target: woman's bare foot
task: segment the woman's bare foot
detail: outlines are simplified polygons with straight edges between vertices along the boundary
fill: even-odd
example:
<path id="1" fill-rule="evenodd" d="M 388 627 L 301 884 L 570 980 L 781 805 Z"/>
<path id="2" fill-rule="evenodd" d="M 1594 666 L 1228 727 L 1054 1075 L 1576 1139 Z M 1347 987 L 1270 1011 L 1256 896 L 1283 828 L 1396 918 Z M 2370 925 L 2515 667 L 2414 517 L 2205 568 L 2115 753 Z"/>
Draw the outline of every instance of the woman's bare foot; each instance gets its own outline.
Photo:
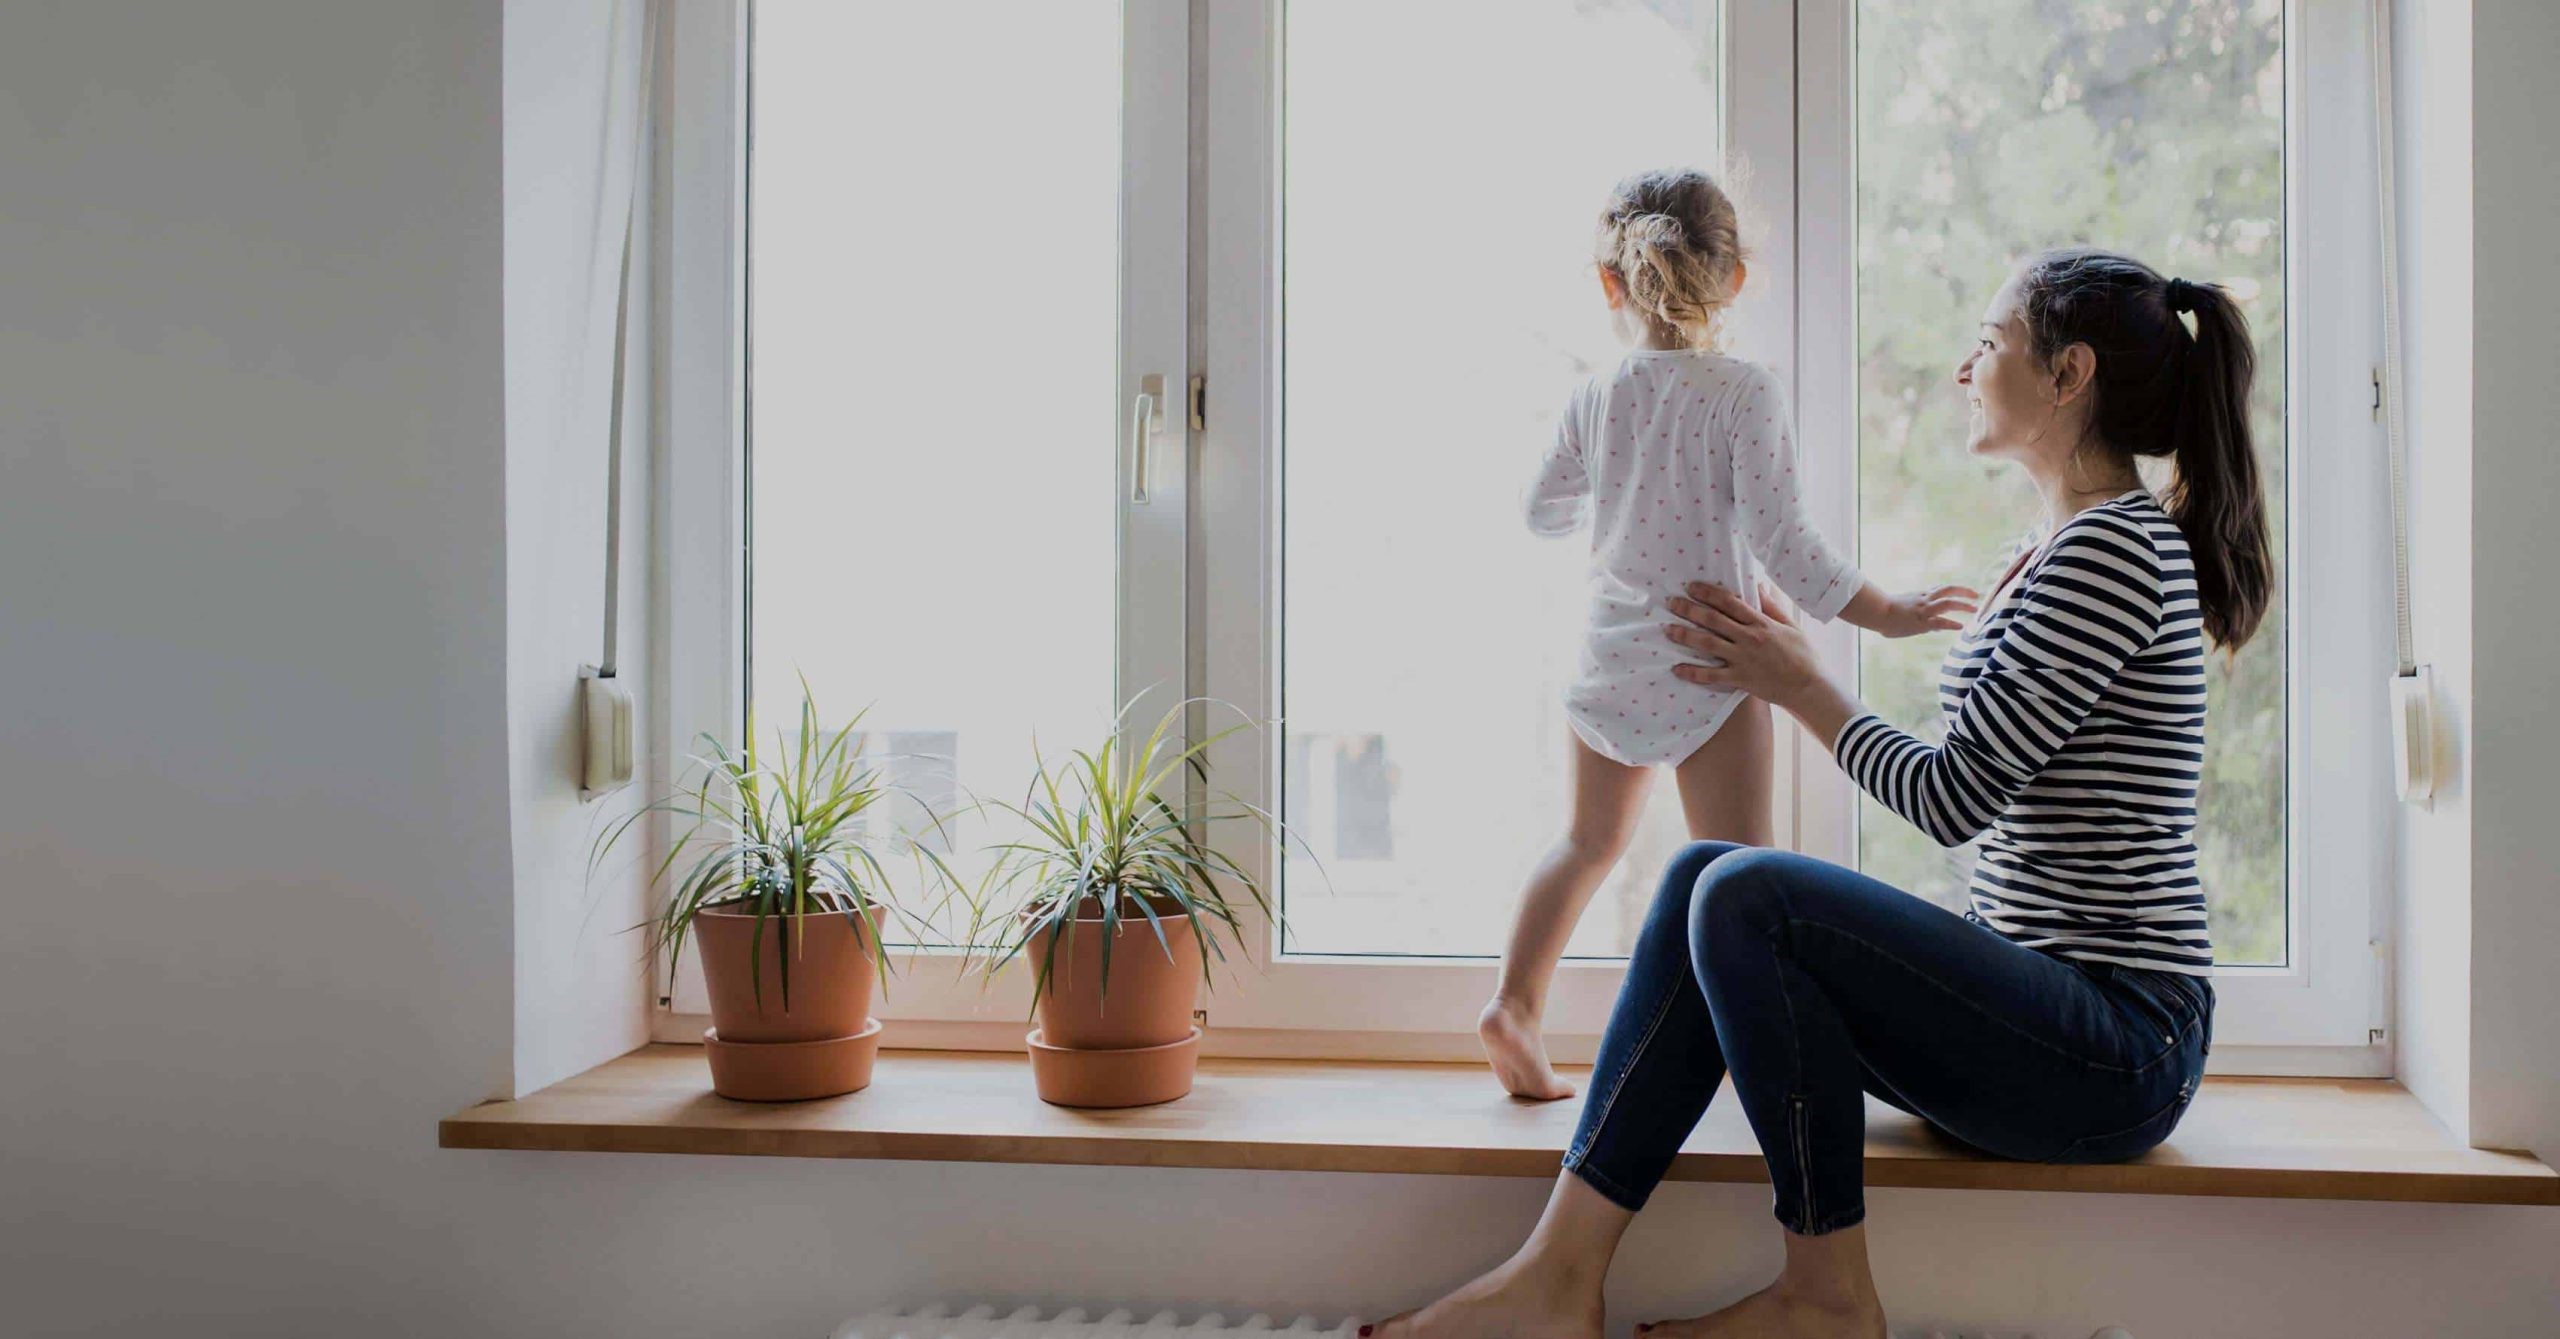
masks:
<path id="1" fill-rule="evenodd" d="M 1860 1223 L 1818 1236 L 1785 1234 L 1786 1264 L 1776 1282 L 1730 1306 L 1703 1317 L 1636 1327 L 1639 1339 L 1739 1339 L 1744 1336 L 1778 1339 L 1886 1339 L 1886 1318 L 1876 1291 L 1866 1253 L 1864 1224 Z"/>
<path id="2" fill-rule="evenodd" d="M 1538 1223 L 1522 1246 L 1504 1263 L 1431 1305 L 1361 1328 L 1360 1339 L 1601 1339 L 1604 1321 L 1602 1288 L 1616 1249 L 1633 1216 L 1570 1171 L 1559 1174 Z"/>
<path id="3" fill-rule="evenodd" d="M 1524 1004 L 1499 995 L 1485 1006 L 1479 1020 L 1479 1037 L 1501 1084 L 1513 1095 L 1543 1102 L 1573 1097 L 1576 1088 L 1559 1076 L 1548 1060 L 1537 1013 Z"/>
<path id="4" fill-rule="evenodd" d="M 1536 1264 L 1524 1252 L 1428 1306 L 1360 1328 L 1361 1339 L 1601 1339 L 1605 1326 L 1600 1278 Z"/>
<path id="5" fill-rule="evenodd" d="M 1777 1283 L 1704 1317 L 1639 1325 L 1635 1332 L 1639 1339 L 1850 1339 L 1884 1339 L 1888 1332 L 1883 1308 L 1872 1297 L 1861 1303 L 1839 1299 L 1817 1300 L 1788 1292 Z"/>

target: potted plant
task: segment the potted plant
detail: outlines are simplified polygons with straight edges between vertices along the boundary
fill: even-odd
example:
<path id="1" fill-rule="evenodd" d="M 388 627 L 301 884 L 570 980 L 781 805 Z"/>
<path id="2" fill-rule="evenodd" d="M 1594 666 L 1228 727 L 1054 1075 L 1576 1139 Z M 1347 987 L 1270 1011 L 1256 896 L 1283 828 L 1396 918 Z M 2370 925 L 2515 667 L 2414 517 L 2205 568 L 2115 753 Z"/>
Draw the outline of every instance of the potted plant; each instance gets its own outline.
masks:
<path id="1" fill-rule="evenodd" d="M 1242 901 L 1271 916 L 1261 883 L 1205 838 L 1210 823 L 1249 818 L 1274 835 L 1286 830 L 1265 812 L 1224 791 L 1191 806 L 1179 802 L 1179 783 L 1186 772 L 1207 786 L 1206 750 L 1242 724 L 1181 750 L 1174 729 L 1187 701 L 1168 711 L 1141 743 L 1122 730 L 1129 708 L 1115 716 L 1113 734 L 1094 750 L 1077 750 L 1056 766 L 1041 758 L 1023 804 L 990 803 L 1022 822 L 1024 836 L 993 848 L 997 858 L 973 903 L 972 934 L 990 976 L 1020 957 L 1033 964 L 1035 1029 L 1026 1038 L 1038 1093 L 1046 1102 L 1077 1107 L 1127 1107 L 1174 1100 L 1193 1086 L 1201 1032 L 1193 1022 L 1212 959 L 1225 960 L 1221 939 L 1243 946 Z"/>
<path id="2" fill-rule="evenodd" d="M 893 914 L 921 927 L 921 919 L 899 903 L 866 828 L 869 811 L 899 791 L 853 749 L 860 714 L 843 730 L 822 733 L 805 681 L 796 734 L 777 734 L 773 760 L 759 756 L 751 716 L 744 744 L 734 751 L 705 735 L 683 790 L 609 827 L 596 846 L 599 861 L 643 814 L 665 811 L 688 823 L 651 876 L 668 887 L 658 913 L 646 924 L 652 960 L 663 957 L 672 976 L 689 938 L 698 944 L 714 1024 L 703 1036 L 715 1093 L 744 1101 L 791 1101 L 855 1092 L 870 1083 L 883 1024 L 869 1015 L 874 988 L 889 966 L 883 932 Z M 923 874 L 944 889 L 958 886 L 945 862 L 920 844 L 908 843 Z"/>

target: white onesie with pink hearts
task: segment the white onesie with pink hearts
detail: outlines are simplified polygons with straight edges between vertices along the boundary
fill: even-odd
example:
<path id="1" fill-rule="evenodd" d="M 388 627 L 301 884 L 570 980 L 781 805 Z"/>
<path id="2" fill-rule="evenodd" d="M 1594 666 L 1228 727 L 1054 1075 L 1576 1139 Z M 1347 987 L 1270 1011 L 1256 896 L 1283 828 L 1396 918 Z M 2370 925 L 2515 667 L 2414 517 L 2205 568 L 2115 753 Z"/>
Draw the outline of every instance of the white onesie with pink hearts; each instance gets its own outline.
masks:
<path id="1" fill-rule="evenodd" d="M 1631 766 L 1681 762 L 1712 737 L 1744 695 L 1681 681 L 1670 669 L 1691 656 L 1668 638 L 1664 598 L 1701 579 L 1748 595 L 1756 568 L 1813 618 L 1831 620 L 1858 590 L 1863 578 L 1811 527 L 1800 500 L 1789 406 L 1775 374 L 1751 362 L 1707 352 L 1637 350 L 1575 391 L 1524 502 L 1529 526 L 1539 535 L 1562 536 L 1592 525 L 1589 616 L 1578 676 L 1566 692 L 1567 718 L 1580 739 L 1602 755 Z"/>

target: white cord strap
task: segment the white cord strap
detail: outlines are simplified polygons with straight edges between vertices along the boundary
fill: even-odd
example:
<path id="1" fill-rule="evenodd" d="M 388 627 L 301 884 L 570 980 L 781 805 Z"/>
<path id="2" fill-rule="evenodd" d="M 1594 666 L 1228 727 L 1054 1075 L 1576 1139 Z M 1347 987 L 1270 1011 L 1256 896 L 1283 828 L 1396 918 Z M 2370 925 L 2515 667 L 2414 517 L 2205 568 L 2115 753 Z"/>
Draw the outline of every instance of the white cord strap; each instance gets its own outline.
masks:
<path id="1" fill-rule="evenodd" d="M 2380 375 L 2380 410 L 2386 427 L 2392 511 L 2395 589 L 2397 675 L 2406 679 L 2417 671 L 2412 628 L 2409 564 L 2409 502 L 2402 384 L 2399 256 L 2397 242 L 2396 137 L 2394 116 L 2393 31 L 2394 0 L 2371 0 L 2375 152 L 2383 318 L 2383 348 Z"/>
<path id="2" fill-rule="evenodd" d="M 2437 731 L 2431 670 L 2418 663 L 2414 646 L 2409 555 L 2411 528 L 2402 356 L 2394 98 L 2394 0 L 2370 0 L 2377 213 L 2383 312 L 2383 350 L 2378 376 L 2379 410 L 2385 424 L 2392 514 L 2396 650 L 2396 673 L 2388 684 L 2395 790 L 2401 801 L 2429 807 L 2436 789 Z"/>
<path id="3" fill-rule="evenodd" d="M 638 0 L 643 15 L 642 52 L 638 84 L 631 99 L 631 169 L 622 224 L 616 302 L 609 415 L 602 653 L 598 668 L 599 677 L 612 678 L 617 674 L 624 420 L 631 263 L 642 184 L 656 59 L 658 16 L 655 0 Z M 609 107 L 606 125 L 609 142 L 614 122 Z"/>

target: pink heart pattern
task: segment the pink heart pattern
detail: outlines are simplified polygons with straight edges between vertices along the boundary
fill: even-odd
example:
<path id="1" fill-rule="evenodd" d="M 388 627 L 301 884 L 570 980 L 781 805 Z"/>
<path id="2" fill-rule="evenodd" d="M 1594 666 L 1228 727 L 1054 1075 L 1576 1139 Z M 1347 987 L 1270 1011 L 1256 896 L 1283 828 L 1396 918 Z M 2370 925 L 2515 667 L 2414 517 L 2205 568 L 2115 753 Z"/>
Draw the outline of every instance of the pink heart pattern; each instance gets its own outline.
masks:
<path id="1" fill-rule="evenodd" d="M 1696 580 L 1748 593 L 1766 579 L 1812 617 L 1829 619 L 1863 579 L 1812 525 L 1798 488 L 1792 414 L 1780 381 L 1766 368 L 1718 353 L 1641 350 L 1584 384 L 1571 399 L 1525 500 L 1532 529 L 1555 536 L 1589 528 L 1590 597 L 1581 674 L 1566 692 L 1567 718 L 1596 751 L 1628 765 L 1677 763 L 1714 735 L 1740 696 L 1678 679 L 1670 670 L 1693 657 L 1666 634 L 1673 620 L 1662 600 Z"/>

